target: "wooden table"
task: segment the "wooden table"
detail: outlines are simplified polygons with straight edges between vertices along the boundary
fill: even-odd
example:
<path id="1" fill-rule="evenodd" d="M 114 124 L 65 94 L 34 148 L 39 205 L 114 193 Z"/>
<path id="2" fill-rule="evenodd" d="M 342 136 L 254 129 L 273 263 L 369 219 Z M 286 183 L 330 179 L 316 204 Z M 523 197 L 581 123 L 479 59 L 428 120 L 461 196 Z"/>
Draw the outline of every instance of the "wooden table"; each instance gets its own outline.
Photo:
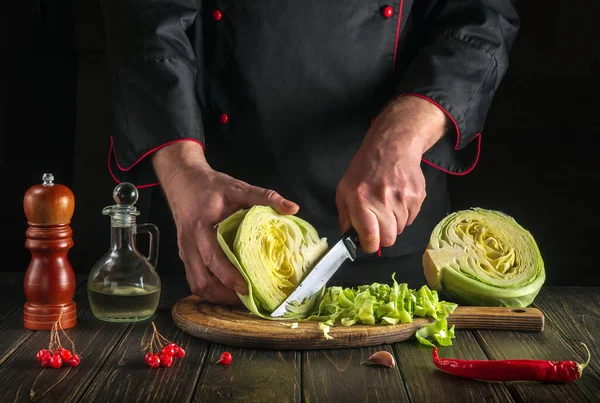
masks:
<path id="1" fill-rule="evenodd" d="M 48 345 L 49 332 L 25 330 L 22 325 L 23 274 L 3 274 L 0 279 L 0 402 L 32 401 L 45 402 L 227 402 L 406 402 L 600 402 L 600 288 L 562 287 L 545 287 L 534 304 L 546 314 L 546 329 L 541 333 L 524 333 L 481 331 L 458 331 L 453 347 L 442 348 L 439 355 L 472 359 L 530 358 L 560 360 L 567 359 L 584 360 L 584 352 L 577 343 L 584 341 L 592 351 L 592 361 L 580 380 L 565 384 L 513 383 L 489 383 L 461 379 L 438 371 L 432 364 L 431 350 L 412 340 L 393 345 L 370 348 L 312 351 L 274 351 L 245 349 L 208 343 L 185 334 L 173 324 L 170 314 L 171 305 L 189 293 L 184 279 L 164 279 L 161 304 L 153 319 L 161 333 L 186 349 L 188 355 L 169 368 L 150 369 L 144 362 L 139 342 L 151 329 L 151 320 L 134 324 L 114 324 L 101 322 L 92 315 L 87 301 L 85 277 L 79 277 L 75 299 L 78 305 L 78 326 L 67 331 L 83 357 L 80 366 L 75 368 L 45 369 L 35 360 L 35 353 Z M 398 366 L 392 369 L 360 365 L 361 361 L 380 348 L 396 355 Z M 215 364 L 222 351 L 230 351 L 234 357 L 231 366 Z"/>

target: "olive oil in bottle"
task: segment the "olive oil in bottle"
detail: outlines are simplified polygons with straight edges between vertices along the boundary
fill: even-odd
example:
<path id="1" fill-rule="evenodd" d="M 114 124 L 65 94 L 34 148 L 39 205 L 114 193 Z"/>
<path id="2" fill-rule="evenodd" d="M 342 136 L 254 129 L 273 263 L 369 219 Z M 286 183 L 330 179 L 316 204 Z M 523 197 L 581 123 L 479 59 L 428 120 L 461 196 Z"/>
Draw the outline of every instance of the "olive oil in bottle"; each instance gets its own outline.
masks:
<path id="1" fill-rule="evenodd" d="M 139 194 L 135 185 L 123 181 L 113 190 L 113 198 L 116 204 L 104 208 L 101 213 L 111 217 L 111 229 L 110 248 L 96 262 L 90 271 L 88 278 L 88 298 L 93 315 L 100 320 L 112 322 L 136 322 L 150 318 L 154 314 L 159 302 L 161 293 L 161 281 L 156 269 L 158 258 L 159 234 L 158 228 L 152 224 L 136 224 L 136 218 L 139 212 L 134 205 L 137 201 Z M 147 258 L 136 249 L 136 234 L 147 233 L 150 239 L 149 252 Z"/>
<path id="2" fill-rule="evenodd" d="M 105 321 L 114 322 L 130 322 L 144 320 L 149 318 L 153 315 L 160 300 L 160 289 L 155 286 L 151 286 L 144 288 L 133 286 L 120 286 L 116 288 L 106 287 L 102 289 L 88 289 L 88 296 L 92 310 L 97 318 Z"/>

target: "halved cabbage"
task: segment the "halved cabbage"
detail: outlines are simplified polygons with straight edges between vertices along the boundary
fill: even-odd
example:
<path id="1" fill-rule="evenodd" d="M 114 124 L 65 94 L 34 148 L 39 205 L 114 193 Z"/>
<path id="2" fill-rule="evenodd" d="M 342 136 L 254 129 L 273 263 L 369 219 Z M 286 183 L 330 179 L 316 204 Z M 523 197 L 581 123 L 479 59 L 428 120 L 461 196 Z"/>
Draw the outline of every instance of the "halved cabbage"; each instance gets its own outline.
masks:
<path id="1" fill-rule="evenodd" d="M 221 247 L 229 259 L 247 280 L 249 293 L 245 296 L 238 294 L 245 306 L 252 312 L 264 318 L 273 319 L 269 316 L 292 292 L 327 250 L 328 246 L 326 238 L 320 238 L 315 228 L 307 222 L 296 216 L 279 214 L 269 206 L 255 206 L 246 210 L 240 210 L 217 225 L 217 237 Z M 291 313 L 300 316 L 306 316 L 322 293 L 315 296 L 301 305 L 291 308 Z"/>
<path id="2" fill-rule="evenodd" d="M 443 292 L 449 300 L 467 305 L 525 307 L 531 304 L 545 281 L 545 271 L 543 259 L 533 236 L 511 217 L 501 212 L 479 208 L 473 208 L 452 213 L 439 222 L 432 232 L 429 243 L 422 260 L 425 275 L 429 286 L 433 289 Z"/>
<path id="3" fill-rule="evenodd" d="M 288 313 L 283 317 L 273 319 L 270 315 L 293 291 L 328 249 L 327 240 L 319 237 L 313 226 L 298 217 L 279 214 L 269 207 L 255 206 L 248 210 L 240 210 L 217 225 L 217 237 L 221 247 L 229 259 L 244 277 L 248 285 L 249 295 L 238 295 L 246 307 L 253 313 L 264 319 L 283 320 L 316 321 L 327 339 L 333 338 L 328 332 L 336 322 L 348 327 L 355 324 L 380 325 L 392 325 L 412 322 L 414 316 L 429 317 L 436 321 L 418 331 L 416 336 L 420 343 L 431 346 L 435 340 L 441 345 L 451 345 L 454 337 L 454 328 L 447 329 L 446 317 L 456 308 L 456 304 L 439 300 L 437 292 L 423 286 L 418 290 L 410 289 L 406 283 L 399 284 L 392 275 L 393 285 L 375 283 L 354 288 L 344 288 L 337 286 L 323 287 L 320 292 L 309 298 L 301 304 L 288 308 Z"/>

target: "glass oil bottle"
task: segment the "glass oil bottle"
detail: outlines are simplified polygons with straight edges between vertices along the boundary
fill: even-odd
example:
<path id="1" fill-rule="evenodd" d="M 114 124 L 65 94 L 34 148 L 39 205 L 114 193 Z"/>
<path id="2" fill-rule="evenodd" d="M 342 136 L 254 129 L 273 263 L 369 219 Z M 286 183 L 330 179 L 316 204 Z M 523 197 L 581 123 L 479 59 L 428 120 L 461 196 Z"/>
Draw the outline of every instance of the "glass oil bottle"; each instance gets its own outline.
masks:
<path id="1" fill-rule="evenodd" d="M 111 217 L 111 234 L 109 250 L 99 258 L 90 271 L 88 279 L 88 297 L 93 314 L 98 319 L 110 322 L 135 322 L 150 318 L 156 311 L 161 296 L 161 281 L 156 269 L 158 258 L 159 230 L 154 224 L 136 224 L 136 218 L 140 213 L 134 205 L 137 201 L 139 195 L 135 186 L 127 181 L 115 186 L 113 197 L 116 204 L 104 208 L 102 213 Z M 140 233 L 149 233 L 150 239 L 149 256 L 145 257 L 136 248 L 135 236 Z"/>

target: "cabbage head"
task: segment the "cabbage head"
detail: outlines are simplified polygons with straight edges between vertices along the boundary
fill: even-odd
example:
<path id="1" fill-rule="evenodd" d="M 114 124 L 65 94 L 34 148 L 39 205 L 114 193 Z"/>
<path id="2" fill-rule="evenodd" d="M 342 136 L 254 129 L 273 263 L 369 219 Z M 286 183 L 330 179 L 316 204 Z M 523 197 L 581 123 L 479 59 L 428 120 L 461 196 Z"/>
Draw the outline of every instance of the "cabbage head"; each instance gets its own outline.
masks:
<path id="1" fill-rule="evenodd" d="M 240 272 L 248 284 L 248 295 L 238 295 L 246 307 L 255 314 L 266 319 L 274 319 L 269 316 L 293 291 L 328 249 L 327 238 L 320 238 L 315 228 L 303 219 L 292 215 L 281 215 L 268 206 L 255 206 L 251 208 L 238 211 L 217 225 L 217 237 L 220 245 L 230 261 Z M 321 292 L 304 303 L 290 309 L 290 314 L 300 317 L 308 316 L 315 302 L 323 296 Z"/>
<path id="2" fill-rule="evenodd" d="M 511 217 L 501 212 L 479 208 L 473 208 L 452 213 L 440 221 L 433 230 L 422 261 L 425 275 L 430 288 L 441 292 L 451 301 L 467 305 L 519 307 L 529 306 L 537 295 L 545 281 L 545 270 L 543 260 L 534 237 Z"/>

